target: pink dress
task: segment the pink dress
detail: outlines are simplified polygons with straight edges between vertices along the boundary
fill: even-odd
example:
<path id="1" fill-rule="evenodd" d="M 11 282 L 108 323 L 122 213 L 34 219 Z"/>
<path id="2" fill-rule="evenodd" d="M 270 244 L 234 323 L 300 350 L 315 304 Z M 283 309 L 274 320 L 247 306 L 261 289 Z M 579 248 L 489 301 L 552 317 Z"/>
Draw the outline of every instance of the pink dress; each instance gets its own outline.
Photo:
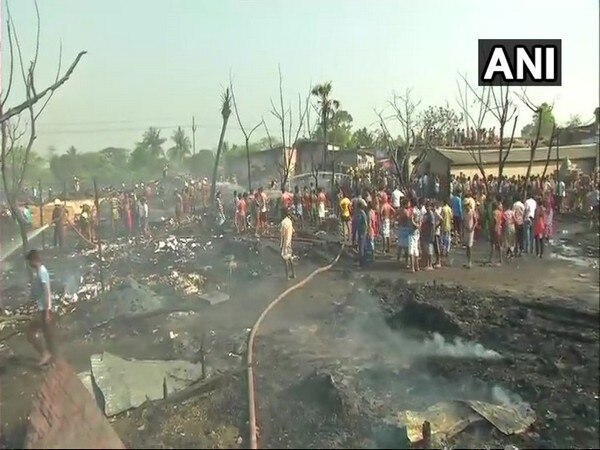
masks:
<path id="1" fill-rule="evenodd" d="M 546 229 L 546 208 L 541 205 L 536 208 L 534 220 L 534 237 L 537 239 L 541 239 L 545 237 Z"/>

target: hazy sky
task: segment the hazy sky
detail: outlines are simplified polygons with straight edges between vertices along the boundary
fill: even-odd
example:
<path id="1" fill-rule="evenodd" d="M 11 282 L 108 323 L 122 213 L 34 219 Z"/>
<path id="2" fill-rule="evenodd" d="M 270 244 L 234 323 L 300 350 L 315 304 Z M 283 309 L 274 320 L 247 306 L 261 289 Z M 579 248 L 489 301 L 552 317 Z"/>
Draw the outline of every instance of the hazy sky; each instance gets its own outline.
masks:
<path id="1" fill-rule="evenodd" d="M 557 119 L 565 122 L 572 113 L 590 121 L 599 98 L 599 0 L 502 0 L 407 1 L 395 0 L 262 0 L 248 1 L 212 0 L 39 0 L 42 24 L 41 53 L 37 79 L 39 88 L 53 80 L 60 41 L 63 45 L 63 66 L 68 64 L 80 49 L 89 51 L 70 81 L 58 92 L 40 120 L 37 150 L 43 152 L 52 144 L 62 151 L 73 144 L 81 151 L 97 150 L 109 145 L 131 148 L 148 126 L 160 127 L 168 138 L 178 124 L 190 128 L 192 114 L 197 118 L 197 148 L 215 148 L 220 128 L 219 97 L 232 72 L 243 122 L 254 125 L 264 115 L 269 121 L 272 135 L 277 133 L 269 113 L 271 97 L 278 97 L 277 66 L 281 64 L 287 100 L 296 102 L 298 92 L 306 93 L 310 84 L 332 80 L 334 97 L 353 115 L 355 127 L 375 124 L 374 108 L 382 109 L 393 91 L 401 92 L 410 86 L 423 105 L 446 103 L 456 108 L 457 73 L 465 73 L 476 84 L 477 38 L 561 38 L 563 47 L 563 87 L 528 89 L 532 100 L 554 102 Z M 33 0 L 13 0 L 9 3 L 25 53 L 31 55 L 35 29 Z M 242 140 L 233 115 L 226 138 L 231 144 Z M 522 107 L 519 128 L 530 120 L 530 112 Z M 8 58 L 3 54 L 2 76 L 6 81 Z M 5 53 L 7 46 L 3 27 L 2 46 Z M 7 0 L 1 0 L 4 19 Z"/>

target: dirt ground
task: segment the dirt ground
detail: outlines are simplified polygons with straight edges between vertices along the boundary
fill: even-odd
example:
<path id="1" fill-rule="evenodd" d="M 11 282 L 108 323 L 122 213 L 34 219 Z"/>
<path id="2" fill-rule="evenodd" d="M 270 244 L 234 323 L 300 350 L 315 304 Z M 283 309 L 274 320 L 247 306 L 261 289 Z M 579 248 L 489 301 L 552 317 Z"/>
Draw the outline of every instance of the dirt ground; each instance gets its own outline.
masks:
<path id="1" fill-rule="evenodd" d="M 474 255 L 477 263 L 471 270 L 464 269 L 462 250 L 457 248 L 450 267 L 410 275 L 391 257 L 378 255 L 372 267 L 359 272 L 351 250 L 346 250 L 338 265 L 285 299 L 266 319 L 256 341 L 256 388 L 260 445 L 267 448 L 322 447 L 403 448 L 409 445 L 396 417 L 400 411 L 425 409 L 435 403 L 456 400 L 496 401 L 500 393 L 509 401 L 529 402 L 537 417 L 526 433 L 507 437 L 486 422 L 475 424 L 453 438 L 448 444 L 467 448 L 498 447 L 508 444 L 529 448 L 590 447 L 598 446 L 598 237 L 578 221 L 564 220 L 544 261 L 527 256 L 495 268 L 484 264 L 488 249 L 481 244 Z M 128 448 L 243 448 L 249 446 L 245 364 L 245 346 L 248 330 L 266 305 L 292 282 L 285 280 L 275 240 L 234 239 L 202 232 L 202 247 L 192 259 L 177 263 L 154 253 L 154 244 L 139 243 L 107 268 L 110 283 L 126 275 L 142 281 L 169 301 L 169 309 L 147 316 L 102 322 L 100 302 L 82 302 L 61 318 L 58 327 L 61 352 L 77 371 L 88 369 L 90 354 L 106 351 L 131 359 L 184 359 L 197 362 L 204 341 L 209 378 L 170 399 L 153 402 L 110 419 Z M 32 396 L 44 372 L 36 367 L 33 353 L 21 333 L 1 343 L 0 360 L 2 447 L 16 447 L 22 440 Z M 175 268 L 180 272 L 200 271 L 207 277 L 206 289 L 221 289 L 232 294 L 231 301 L 207 307 L 161 281 Z M 330 260 L 340 247 L 334 244 L 298 244 L 298 279 Z M 90 262 L 84 257 L 56 257 L 47 253 L 55 278 L 64 279 Z M 3 278 L 3 306 L 16 307 L 22 287 Z M 197 235 L 202 230 L 193 224 L 176 232 L 182 236 Z M 230 287 L 227 268 L 232 254 L 237 264 Z M 497 352 L 502 359 L 488 359 L 490 352 Z M 157 231 L 157 239 L 168 231 Z"/>

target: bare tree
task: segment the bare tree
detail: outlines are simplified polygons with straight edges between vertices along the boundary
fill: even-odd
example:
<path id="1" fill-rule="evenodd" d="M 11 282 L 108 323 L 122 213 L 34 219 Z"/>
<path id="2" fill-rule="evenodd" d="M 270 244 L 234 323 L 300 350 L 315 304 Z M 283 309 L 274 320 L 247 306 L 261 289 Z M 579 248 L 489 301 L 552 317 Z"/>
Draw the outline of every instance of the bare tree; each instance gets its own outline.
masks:
<path id="1" fill-rule="evenodd" d="M 18 197 L 21 192 L 34 142 L 37 136 L 36 131 L 36 122 L 52 98 L 55 91 L 63 85 L 70 77 L 86 52 L 80 52 L 66 71 L 61 74 L 62 48 L 60 48 L 57 72 L 53 83 L 40 91 L 36 88 L 35 77 L 40 45 L 40 16 L 38 4 L 34 0 L 37 24 L 35 52 L 27 68 L 24 62 L 24 58 L 19 39 L 10 10 L 7 4 L 7 36 L 9 44 L 9 73 L 6 90 L 2 89 L 0 96 L 0 125 L 1 141 L 0 168 L 4 188 L 11 213 L 16 220 L 18 225 L 23 245 L 23 251 L 27 252 L 28 242 L 26 224 L 18 208 Z M 26 99 L 15 106 L 7 107 L 14 80 L 15 68 L 19 69 Z M 22 112 L 26 115 L 25 121 L 21 121 Z M 23 144 L 20 139 L 26 139 Z M 10 181 L 8 174 L 10 170 Z"/>
<path id="2" fill-rule="evenodd" d="M 557 155 L 558 153 L 558 130 L 555 123 L 553 123 L 553 126 L 550 138 L 548 144 L 548 148 L 546 160 L 544 168 L 542 175 L 542 178 L 544 178 L 546 174 L 548 167 L 551 155 L 551 151 L 554 141 L 555 140 L 556 140 L 557 146 Z"/>
<path id="3" fill-rule="evenodd" d="M 244 136 L 245 142 L 247 166 L 248 189 L 250 193 L 252 191 L 251 170 L 250 157 L 249 142 L 251 137 L 255 130 L 259 127 L 264 124 L 264 120 L 258 123 L 251 129 L 247 132 L 240 118 L 239 112 L 234 92 L 232 79 L 230 77 L 230 85 L 231 97 L 233 104 L 236 117 L 238 124 Z"/>
<path id="4" fill-rule="evenodd" d="M 523 90 L 519 97 L 524 104 L 533 112 L 536 119 L 536 126 L 535 124 L 536 131 L 535 138 L 530 143 L 530 152 L 527 170 L 525 177 L 525 182 L 522 188 L 522 194 L 525 195 L 529 181 L 533 162 L 535 158 L 537 147 L 540 139 L 543 119 L 543 109 L 541 105 L 537 105 L 532 102 L 528 96 L 525 90 Z M 554 131 L 555 125 L 553 125 L 553 133 Z"/>
<path id="5" fill-rule="evenodd" d="M 498 122 L 499 129 L 498 168 L 498 179 L 502 178 L 505 164 L 514 144 L 514 137 L 518 118 L 516 106 L 512 99 L 509 86 L 499 86 L 484 88 L 481 93 L 477 92 L 466 79 L 465 75 L 461 75 L 467 89 L 474 95 L 478 102 L 486 108 Z M 477 129 L 477 140 L 481 138 L 479 131 L 482 124 Z M 512 120 L 512 128 L 508 129 L 509 125 Z M 505 137 L 509 139 L 505 143 Z"/>
<path id="6" fill-rule="evenodd" d="M 464 82 L 464 87 L 461 87 L 461 83 L 457 81 L 457 85 L 459 94 L 457 101 L 463 113 L 463 118 L 465 122 L 465 129 L 474 128 L 478 130 L 482 128 L 487 114 L 490 110 L 491 94 L 489 87 L 484 86 L 480 93 L 476 93 L 467 81 L 465 77 L 462 77 Z M 486 187 L 486 192 L 489 192 L 488 179 L 485 170 L 482 149 L 484 144 L 481 133 L 476 133 L 476 140 L 475 145 L 469 146 L 467 150 L 473 159 L 479 170 Z M 472 110 L 473 102 L 469 97 L 469 93 L 475 93 L 476 115 Z"/>
<path id="7" fill-rule="evenodd" d="M 277 107 L 271 98 L 271 113 L 278 121 L 280 126 L 282 141 L 283 162 L 280 166 L 281 176 L 281 189 L 283 189 L 288 181 L 295 155 L 297 143 L 305 121 L 310 103 L 310 90 L 303 103 L 300 93 L 298 96 L 298 113 L 296 126 L 294 128 L 294 117 L 291 102 L 286 109 L 284 103 L 283 83 L 280 65 L 279 67 L 279 103 Z M 269 141 L 271 143 L 271 137 L 265 124 Z M 291 133 L 295 130 L 294 134 Z"/>
<path id="8" fill-rule="evenodd" d="M 225 134 L 228 122 L 231 112 L 231 92 L 227 87 L 221 98 L 222 102 L 221 111 L 222 121 L 222 125 L 214 164 L 210 195 L 211 204 L 214 205 L 216 190 L 216 183 L 220 158 L 222 152 Z"/>
<path id="9" fill-rule="evenodd" d="M 417 146 L 417 140 L 415 131 L 418 127 L 417 110 L 421 102 L 419 101 L 415 102 L 412 97 L 412 89 L 406 89 L 405 93 L 401 95 L 393 93 L 392 98 L 388 103 L 394 112 L 390 116 L 385 116 L 383 111 L 375 111 L 381 132 L 379 142 L 385 146 L 392 161 L 395 167 L 398 180 L 401 189 L 407 193 L 410 187 L 410 180 L 414 173 L 415 165 L 412 170 L 409 170 L 410 155 L 413 154 Z M 393 138 L 388 125 L 389 120 L 396 121 L 400 129 L 400 135 L 398 139 Z"/>

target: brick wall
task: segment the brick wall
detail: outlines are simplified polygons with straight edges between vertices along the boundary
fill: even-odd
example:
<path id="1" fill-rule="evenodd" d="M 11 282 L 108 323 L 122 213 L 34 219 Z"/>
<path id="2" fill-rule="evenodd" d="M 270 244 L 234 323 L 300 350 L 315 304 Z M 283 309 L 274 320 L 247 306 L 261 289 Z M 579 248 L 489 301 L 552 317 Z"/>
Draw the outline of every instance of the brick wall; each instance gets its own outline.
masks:
<path id="1" fill-rule="evenodd" d="M 44 374 L 44 379 L 35 398 L 25 439 L 25 448 L 60 448 L 125 449 L 124 445 L 96 404 L 71 367 L 63 360 L 59 358 Z"/>

